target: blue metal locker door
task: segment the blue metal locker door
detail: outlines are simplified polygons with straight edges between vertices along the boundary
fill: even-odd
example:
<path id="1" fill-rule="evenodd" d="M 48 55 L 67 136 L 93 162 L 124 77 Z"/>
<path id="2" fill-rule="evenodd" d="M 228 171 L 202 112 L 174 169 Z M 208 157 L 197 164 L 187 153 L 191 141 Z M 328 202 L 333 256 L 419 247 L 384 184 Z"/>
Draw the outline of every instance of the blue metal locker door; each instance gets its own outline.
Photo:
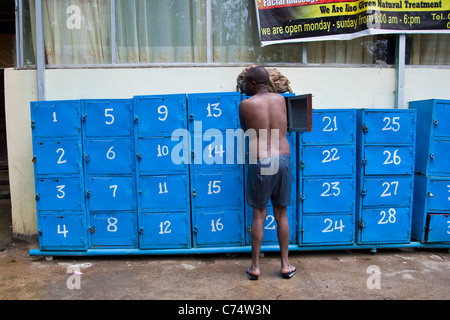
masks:
<path id="1" fill-rule="evenodd" d="M 360 234 L 360 239 L 362 243 L 406 243 L 411 241 L 411 207 L 384 207 L 382 208 L 370 208 L 362 209 L 361 221 L 359 222 Z"/>
<path id="2" fill-rule="evenodd" d="M 411 110 L 370 111 L 366 110 L 363 114 L 362 125 L 363 134 L 365 144 L 414 144 L 416 122 L 415 111 Z"/>
<path id="3" fill-rule="evenodd" d="M 90 212 L 90 220 L 89 231 L 91 235 L 90 241 L 91 241 L 90 247 L 114 248 L 133 247 L 137 247 L 138 231 L 136 219 L 136 215 L 132 212 L 116 212 L 113 211 L 109 212 Z"/>
<path id="4" fill-rule="evenodd" d="M 434 107 L 432 118 L 433 124 L 432 128 L 434 129 L 434 137 L 450 138 L 450 127 L 447 122 L 450 117 L 450 101 L 446 103 L 442 102 L 437 102 Z"/>
<path id="5" fill-rule="evenodd" d="M 412 204 L 413 186 L 413 176 L 400 176 L 372 177 L 364 177 L 363 184 L 363 188 L 360 194 L 362 198 L 362 203 L 363 207 L 370 206 L 408 206 Z"/>
<path id="6" fill-rule="evenodd" d="M 139 188 L 138 192 L 139 208 L 143 210 L 154 211 L 158 212 L 165 211 L 175 211 L 184 210 L 188 213 L 190 209 L 189 200 L 189 178 L 187 175 L 177 174 L 160 174 L 162 175 L 148 176 L 139 176 Z"/>
<path id="7" fill-rule="evenodd" d="M 431 243 L 434 242 L 450 242 L 450 214 L 429 214 L 428 217 L 427 227 L 428 225 L 427 232 L 426 241 Z"/>
<path id="8" fill-rule="evenodd" d="M 228 134 L 226 132 L 214 129 L 210 129 L 205 132 L 193 134 L 192 151 L 192 161 L 194 170 L 205 170 L 212 169 L 216 170 L 231 169 L 236 169 L 244 164 L 244 152 L 242 138 L 238 131 L 234 131 Z"/>
<path id="9" fill-rule="evenodd" d="M 210 208 L 195 211 L 195 221 L 193 221 L 194 247 L 226 246 L 233 246 L 244 245 L 244 216 L 240 209 L 228 209 L 224 210 L 220 208 Z"/>
<path id="10" fill-rule="evenodd" d="M 137 124 L 137 136 L 170 136 L 174 130 L 181 129 L 187 129 L 186 100 L 186 94 L 174 94 L 172 95 L 134 96 L 135 110 L 135 120 Z"/>
<path id="11" fill-rule="evenodd" d="M 371 175 L 412 174 L 414 173 L 414 148 L 411 146 L 366 146 L 364 149 L 364 156 L 363 163 L 365 175 Z"/>
<path id="12" fill-rule="evenodd" d="M 202 128 L 195 131 L 197 132 L 205 131 L 212 128 L 221 130 L 226 129 L 235 129 L 240 127 L 239 118 L 239 112 L 240 92 L 225 92 L 223 93 L 212 93 L 192 94 L 188 94 L 188 109 L 189 127 L 191 132 L 194 132 L 194 125 L 196 121 Z"/>
<path id="13" fill-rule="evenodd" d="M 67 174 L 80 174 L 82 165 L 81 158 L 81 142 L 78 140 L 35 140 L 33 144 L 34 157 L 35 167 L 34 165 L 36 175 L 45 174 L 52 174 L 56 175 Z"/>
<path id="14" fill-rule="evenodd" d="M 133 141 L 128 138 L 112 138 L 108 139 L 86 139 L 85 142 L 84 158 L 86 171 L 88 175 L 105 174 L 131 174 L 134 170 L 134 166 L 135 158 L 133 150 Z"/>
<path id="15" fill-rule="evenodd" d="M 273 208 L 269 200 L 269 204 L 267 207 L 267 211 L 263 229 L 264 235 L 262 245 L 274 244 L 278 244 L 277 229 L 277 224 L 274 215 Z M 289 229 L 290 233 L 289 238 L 289 243 L 295 243 L 296 239 L 296 231 L 297 227 L 296 218 L 296 212 L 293 207 L 287 207 L 287 217 L 289 225 Z M 246 240 L 246 244 L 251 245 L 251 228 L 252 224 L 253 212 L 252 208 L 249 208 L 246 212 L 246 223 L 247 227 Z"/>
<path id="16" fill-rule="evenodd" d="M 88 177 L 87 182 L 87 193 L 89 207 L 90 211 L 117 210 L 134 210 L 135 204 L 134 189 L 134 183 L 131 177 L 113 176 L 104 176 L 102 177 Z"/>
<path id="17" fill-rule="evenodd" d="M 90 137 L 99 137 L 97 136 L 110 137 L 112 136 L 117 137 L 129 137 L 132 133 L 133 129 L 132 124 L 132 104 L 134 102 L 130 99 L 113 99 L 109 100 L 83 100 L 83 120 L 85 123 L 85 136 Z"/>
<path id="18" fill-rule="evenodd" d="M 354 110 L 314 110 L 312 116 L 313 127 L 312 132 L 305 132 L 301 134 L 302 141 L 305 143 L 337 144 L 335 143 L 352 143 L 355 139 L 355 131 L 356 115 Z"/>
<path id="19" fill-rule="evenodd" d="M 355 180 L 352 178 L 330 177 L 332 178 L 307 178 L 303 179 L 303 195 L 301 195 L 301 200 L 303 213 L 315 213 L 338 212 L 353 212 L 355 204 Z"/>
<path id="20" fill-rule="evenodd" d="M 68 138 L 79 137 L 81 130 L 80 101 L 40 101 L 31 103 L 31 116 L 33 132 L 34 137 L 39 138 L 52 138 L 63 137 Z"/>
<path id="21" fill-rule="evenodd" d="M 328 244 L 333 245 L 352 243 L 354 240 L 354 219 L 352 214 L 315 214 L 311 215 L 303 215 L 302 220 L 302 244 Z"/>
<path id="22" fill-rule="evenodd" d="M 84 207 L 84 189 L 80 178 L 54 177 L 52 178 L 37 178 L 36 181 L 37 192 L 36 196 L 37 204 L 37 212 L 48 211 L 62 212 L 65 211 L 81 211 Z"/>
<path id="23" fill-rule="evenodd" d="M 190 159 L 189 148 L 189 142 L 188 138 L 180 136 L 180 140 L 169 137 L 143 137 L 138 139 L 137 146 L 137 159 L 138 171 L 140 174 L 153 173 L 165 173 L 175 171 L 186 171 L 186 165 L 189 164 Z"/>
<path id="24" fill-rule="evenodd" d="M 300 164 L 303 176 L 307 176 L 318 175 L 322 176 L 329 175 L 353 175 L 355 171 L 355 146 L 350 144 L 345 145 L 321 145 L 317 146 L 313 145 L 303 145 L 301 160 Z"/>
<path id="25" fill-rule="evenodd" d="M 193 174 L 191 178 L 192 190 L 192 200 L 193 208 L 216 208 L 217 206 L 224 207 L 241 206 L 244 200 L 243 197 L 243 173 L 239 170 L 224 170 L 222 171 L 200 171 Z"/>
<path id="26" fill-rule="evenodd" d="M 51 213 L 47 214 L 40 214 L 38 217 L 39 241 L 41 250 L 87 250 L 87 231 L 85 225 L 84 215 L 80 214 L 69 214 L 66 212 L 62 214 Z"/>
<path id="27" fill-rule="evenodd" d="M 434 210 L 443 212 L 447 211 L 450 212 L 450 179 L 439 179 L 434 177 L 430 177 L 428 181 L 427 198 L 428 196 L 428 210 Z"/>
<path id="28" fill-rule="evenodd" d="M 185 212 L 170 211 L 161 213 L 155 212 L 141 212 L 139 225 L 140 245 L 140 249 L 158 249 L 181 248 L 191 248 L 191 232 L 190 215 Z"/>
<path id="29" fill-rule="evenodd" d="M 430 142 L 429 151 L 430 153 L 428 159 L 428 174 L 433 175 L 443 175 L 447 176 L 450 175 L 450 140 L 433 140 Z"/>

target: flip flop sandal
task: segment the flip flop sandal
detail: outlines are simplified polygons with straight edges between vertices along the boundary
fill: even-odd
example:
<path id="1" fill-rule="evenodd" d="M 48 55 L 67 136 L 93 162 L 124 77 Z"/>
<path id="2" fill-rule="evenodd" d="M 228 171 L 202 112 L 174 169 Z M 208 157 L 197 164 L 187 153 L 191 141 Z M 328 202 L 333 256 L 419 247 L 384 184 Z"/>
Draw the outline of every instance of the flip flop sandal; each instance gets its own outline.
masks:
<path id="1" fill-rule="evenodd" d="M 247 275 L 250 281 L 251 280 L 258 280 L 259 276 L 254 275 L 250 273 L 250 266 L 246 271 Z"/>
<path id="2" fill-rule="evenodd" d="M 290 272 L 286 273 L 281 273 L 282 277 L 282 278 L 286 279 L 290 279 L 295 275 L 297 271 L 295 267 L 293 266 L 291 266 Z"/>

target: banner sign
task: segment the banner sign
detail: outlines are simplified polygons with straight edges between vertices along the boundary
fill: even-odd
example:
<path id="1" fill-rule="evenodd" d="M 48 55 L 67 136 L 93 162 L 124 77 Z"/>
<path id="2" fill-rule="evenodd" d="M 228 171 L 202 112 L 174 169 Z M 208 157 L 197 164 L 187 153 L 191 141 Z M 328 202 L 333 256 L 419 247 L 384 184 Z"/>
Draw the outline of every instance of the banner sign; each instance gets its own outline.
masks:
<path id="1" fill-rule="evenodd" d="M 255 0 L 257 11 L 260 37 L 262 46 L 272 44 L 287 42 L 298 42 L 324 40 L 348 40 L 365 35 L 401 33 L 450 33 L 450 0 Z"/>

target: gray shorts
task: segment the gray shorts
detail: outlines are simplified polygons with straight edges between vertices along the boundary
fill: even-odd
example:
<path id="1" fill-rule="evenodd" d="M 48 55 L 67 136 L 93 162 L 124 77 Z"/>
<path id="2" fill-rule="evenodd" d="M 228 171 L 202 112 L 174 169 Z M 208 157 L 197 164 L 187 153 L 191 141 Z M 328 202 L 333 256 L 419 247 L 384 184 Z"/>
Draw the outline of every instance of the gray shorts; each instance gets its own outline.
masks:
<path id="1" fill-rule="evenodd" d="M 252 208 L 265 209 L 270 198 L 273 206 L 288 206 L 291 202 L 291 178 L 290 155 L 283 154 L 266 158 L 264 159 L 249 161 L 247 177 L 247 202 Z"/>

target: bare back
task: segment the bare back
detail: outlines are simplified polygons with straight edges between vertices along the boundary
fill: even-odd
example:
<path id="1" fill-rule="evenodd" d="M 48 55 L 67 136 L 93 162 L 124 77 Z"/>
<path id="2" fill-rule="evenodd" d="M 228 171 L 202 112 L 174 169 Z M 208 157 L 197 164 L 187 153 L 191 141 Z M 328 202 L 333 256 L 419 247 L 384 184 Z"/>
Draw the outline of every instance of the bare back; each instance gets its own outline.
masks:
<path id="1" fill-rule="evenodd" d="M 287 131 L 287 120 L 285 99 L 280 95 L 270 92 L 257 94 L 241 102 L 239 111 L 242 129 L 246 131 L 253 128 L 256 132 L 256 138 L 249 135 L 250 139 L 249 144 L 250 155 L 256 155 L 260 159 L 281 154 L 290 154 L 290 147 L 286 137 Z"/>

